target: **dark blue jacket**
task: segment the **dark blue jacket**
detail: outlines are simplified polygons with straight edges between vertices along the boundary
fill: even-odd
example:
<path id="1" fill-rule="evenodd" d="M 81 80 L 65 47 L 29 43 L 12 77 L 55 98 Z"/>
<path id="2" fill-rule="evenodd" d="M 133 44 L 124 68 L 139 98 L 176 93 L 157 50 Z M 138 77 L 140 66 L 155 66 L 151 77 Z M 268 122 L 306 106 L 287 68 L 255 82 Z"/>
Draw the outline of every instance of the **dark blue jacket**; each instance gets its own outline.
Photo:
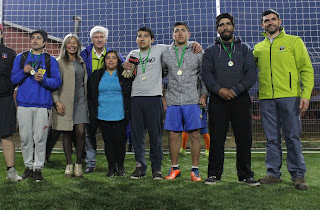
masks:
<path id="1" fill-rule="evenodd" d="M 21 69 L 21 65 L 20 61 L 23 53 L 17 55 L 14 61 L 13 68 L 11 74 L 11 81 L 14 86 L 18 86 L 19 85 L 16 99 L 18 106 L 31 107 L 38 107 L 47 108 L 51 109 L 53 102 L 52 95 L 51 91 L 58 89 L 61 85 L 62 81 L 61 80 L 59 68 L 58 64 L 55 58 L 51 56 L 50 63 L 50 76 L 48 79 L 47 75 L 45 63 L 45 56 L 43 53 L 38 60 L 38 65 L 34 66 L 36 70 L 43 73 L 43 80 L 40 82 L 36 81 L 32 75 L 28 73 L 24 73 L 24 69 Z M 24 65 L 25 66 L 30 62 L 34 62 L 38 57 L 38 55 L 34 55 L 34 58 L 32 58 L 32 54 L 30 52 Z"/>
<path id="2" fill-rule="evenodd" d="M 89 79 L 92 73 L 92 52 L 93 44 L 88 45 L 85 49 L 81 51 L 81 54 L 80 54 L 84 61 L 86 65 L 87 72 L 88 78 Z M 120 53 L 119 53 L 122 64 L 125 60 Z M 106 44 L 105 46 L 107 50 L 107 52 L 111 50 L 110 48 L 107 48 Z"/>
<path id="3" fill-rule="evenodd" d="M 10 77 L 13 64 L 16 55 L 15 51 L 10 48 L 6 47 L 4 44 L 0 44 L 0 91 L 0 97 L 12 96 L 14 91 L 14 86 L 12 85 Z"/>
<path id="4" fill-rule="evenodd" d="M 218 95 L 219 90 L 222 88 L 232 89 L 237 95 L 248 91 L 255 83 L 257 79 L 257 75 L 256 66 L 252 50 L 248 45 L 242 42 L 240 38 L 235 37 L 232 52 L 232 60 L 234 63 L 233 67 L 228 66 L 229 58 L 228 54 L 224 49 L 221 42 L 220 38 L 217 37 L 213 45 L 209 46 L 205 51 L 202 61 L 202 79 L 208 90 L 212 94 Z M 226 43 L 225 45 L 228 49 Z M 230 46 L 229 51 L 230 53 Z"/>

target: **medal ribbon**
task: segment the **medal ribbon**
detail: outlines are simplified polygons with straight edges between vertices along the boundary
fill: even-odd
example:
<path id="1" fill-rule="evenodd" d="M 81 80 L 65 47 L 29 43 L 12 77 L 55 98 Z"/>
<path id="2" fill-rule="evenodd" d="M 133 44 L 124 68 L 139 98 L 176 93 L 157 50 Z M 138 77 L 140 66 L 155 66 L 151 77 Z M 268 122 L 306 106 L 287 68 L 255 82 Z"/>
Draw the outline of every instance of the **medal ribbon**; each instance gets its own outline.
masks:
<path id="1" fill-rule="evenodd" d="M 151 47 L 150 47 L 148 52 L 147 57 L 145 61 L 145 65 L 144 65 L 142 60 L 141 57 L 141 53 L 139 52 L 140 63 L 141 63 L 142 68 L 142 72 L 145 73 L 145 71 L 147 64 L 149 56 L 150 50 L 151 52 Z"/>
<path id="2" fill-rule="evenodd" d="M 41 52 L 37 59 L 36 60 L 36 61 L 32 63 L 32 68 L 34 68 L 37 63 L 38 59 L 39 59 L 43 52 Z M 32 51 L 31 49 L 31 51 L 32 58 L 34 61 L 34 57 Z"/>
<path id="3" fill-rule="evenodd" d="M 224 49 L 227 53 L 231 62 L 232 58 L 231 60 L 232 55 L 233 42 L 232 40 L 231 46 L 230 53 L 228 52 L 222 40 L 220 39 Z"/>
<path id="4" fill-rule="evenodd" d="M 179 69 L 180 69 L 180 65 L 181 66 L 185 51 L 187 44 L 186 44 L 183 49 L 183 50 L 180 60 L 179 57 L 178 52 L 177 48 L 178 50 L 177 46 L 175 46 L 176 56 L 177 56 L 178 64 Z"/>

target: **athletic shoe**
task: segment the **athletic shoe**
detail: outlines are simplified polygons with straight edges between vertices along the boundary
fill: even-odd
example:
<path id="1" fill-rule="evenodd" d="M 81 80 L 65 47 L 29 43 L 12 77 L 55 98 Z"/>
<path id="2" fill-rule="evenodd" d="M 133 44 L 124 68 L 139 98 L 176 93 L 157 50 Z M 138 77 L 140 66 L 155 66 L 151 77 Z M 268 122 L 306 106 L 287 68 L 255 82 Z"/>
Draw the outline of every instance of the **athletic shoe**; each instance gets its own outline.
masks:
<path id="1" fill-rule="evenodd" d="M 35 171 L 33 173 L 33 180 L 37 182 L 39 182 L 43 181 L 43 177 L 42 174 L 41 169 L 35 169 Z"/>
<path id="2" fill-rule="evenodd" d="M 270 175 L 267 175 L 265 178 L 257 180 L 259 181 L 257 182 L 260 182 L 262 184 L 268 184 L 281 183 L 282 181 L 280 177 L 274 177 Z"/>
<path id="3" fill-rule="evenodd" d="M 305 181 L 304 177 L 298 177 L 294 180 L 293 184 L 295 189 L 303 190 L 307 190 L 308 188 L 308 186 Z"/>
<path id="4" fill-rule="evenodd" d="M 202 181 L 202 180 L 200 176 L 199 170 L 195 170 L 197 171 L 191 171 L 190 175 L 191 173 L 191 181 Z"/>
<path id="5" fill-rule="evenodd" d="M 114 169 L 109 169 L 108 173 L 105 175 L 108 177 L 113 177 L 115 174 Z"/>
<path id="6" fill-rule="evenodd" d="M 216 176 L 208 176 L 208 177 L 205 181 L 204 183 L 208 185 L 211 185 L 216 184 L 217 181 L 219 181 L 219 178 L 218 180 Z"/>
<path id="7" fill-rule="evenodd" d="M 7 174 L 6 179 L 7 179 L 12 182 L 18 182 L 22 180 L 22 177 L 17 174 L 17 172 L 14 167 L 11 167 L 7 172 Z"/>
<path id="8" fill-rule="evenodd" d="M 164 178 L 167 180 L 172 180 L 176 178 L 176 177 L 180 177 L 181 176 L 180 171 L 180 169 L 178 168 L 174 170 L 173 169 L 172 167 L 171 167 L 168 172 L 168 175 Z"/>
<path id="9" fill-rule="evenodd" d="M 117 172 L 119 176 L 125 176 L 125 174 L 126 176 L 125 171 L 123 167 L 119 167 L 118 170 L 118 172 Z"/>
<path id="10" fill-rule="evenodd" d="M 26 167 L 24 172 L 22 176 L 21 175 L 22 179 L 25 179 L 33 176 L 33 172 L 32 169 L 31 169 L 27 167 Z"/>
<path id="11" fill-rule="evenodd" d="M 259 186 L 262 184 L 258 181 L 253 179 L 253 178 L 250 178 L 241 180 L 238 181 L 243 182 L 250 186 Z"/>
<path id="12" fill-rule="evenodd" d="M 130 178 L 133 179 L 140 179 L 140 178 L 145 176 L 145 175 L 142 171 L 141 167 L 136 167 L 135 171 L 130 175 Z"/>
<path id="13" fill-rule="evenodd" d="M 152 179 L 155 180 L 162 180 L 163 179 L 161 171 L 154 171 L 152 174 Z"/>
<path id="14" fill-rule="evenodd" d="M 95 167 L 88 167 L 85 169 L 85 173 L 91 173 L 97 168 Z"/>
<path id="15" fill-rule="evenodd" d="M 186 153 L 186 149 L 181 148 L 179 152 L 179 154 L 184 155 L 185 157 Z"/>

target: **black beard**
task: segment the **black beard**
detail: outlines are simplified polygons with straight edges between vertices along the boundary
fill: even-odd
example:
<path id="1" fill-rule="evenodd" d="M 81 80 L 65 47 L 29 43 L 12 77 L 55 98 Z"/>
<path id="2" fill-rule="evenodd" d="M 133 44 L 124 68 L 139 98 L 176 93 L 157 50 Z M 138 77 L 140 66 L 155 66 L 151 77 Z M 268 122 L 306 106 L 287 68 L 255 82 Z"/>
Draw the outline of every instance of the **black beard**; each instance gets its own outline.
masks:
<path id="1" fill-rule="evenodd" d="M 230 32 L 229 35 L 225 35 L 224 33 L 221 33 L 220 36 L 223 41 L 228 41 L 233 38 L 233 32 Z"/>
<path id="2" fill-rule="evenodd" d="M 274 31 L 270 31 L 268 26 L 267 29 L 265 31 L 272 35 L 273 34 L 277 32 L 279 30 L 280 26 L 277 27 L 276 25 Z"/>

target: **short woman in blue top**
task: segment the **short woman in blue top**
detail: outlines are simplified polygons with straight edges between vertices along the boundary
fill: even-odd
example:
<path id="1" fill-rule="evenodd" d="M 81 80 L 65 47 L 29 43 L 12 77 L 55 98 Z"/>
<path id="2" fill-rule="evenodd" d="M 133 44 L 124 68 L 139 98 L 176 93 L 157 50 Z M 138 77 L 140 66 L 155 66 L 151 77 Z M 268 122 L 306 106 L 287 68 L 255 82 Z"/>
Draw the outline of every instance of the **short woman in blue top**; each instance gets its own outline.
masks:
<path id="1" fill-rule="evenodd" d="M 130 100 L 132 81 L 132 79 L 126 79 L 121 74 L 123 70 L 121 66 L 121 62 L 118 52 L 111 50 L 107 52 L 105 59 L 105 68 L 95 71 L 91 76 L 88 82 L 88 101 L 93 107 L 90 111 L 90 123 L 96 123 L 99 125 L 105 145 L 105 153 L 108 161 L 109 169 L 107 176 L 111 177 L 117 174 L 121 176 L 125 176 L 124 166 L 124 162 L 126 147 L 126 127 L 129 120 Z"/>

